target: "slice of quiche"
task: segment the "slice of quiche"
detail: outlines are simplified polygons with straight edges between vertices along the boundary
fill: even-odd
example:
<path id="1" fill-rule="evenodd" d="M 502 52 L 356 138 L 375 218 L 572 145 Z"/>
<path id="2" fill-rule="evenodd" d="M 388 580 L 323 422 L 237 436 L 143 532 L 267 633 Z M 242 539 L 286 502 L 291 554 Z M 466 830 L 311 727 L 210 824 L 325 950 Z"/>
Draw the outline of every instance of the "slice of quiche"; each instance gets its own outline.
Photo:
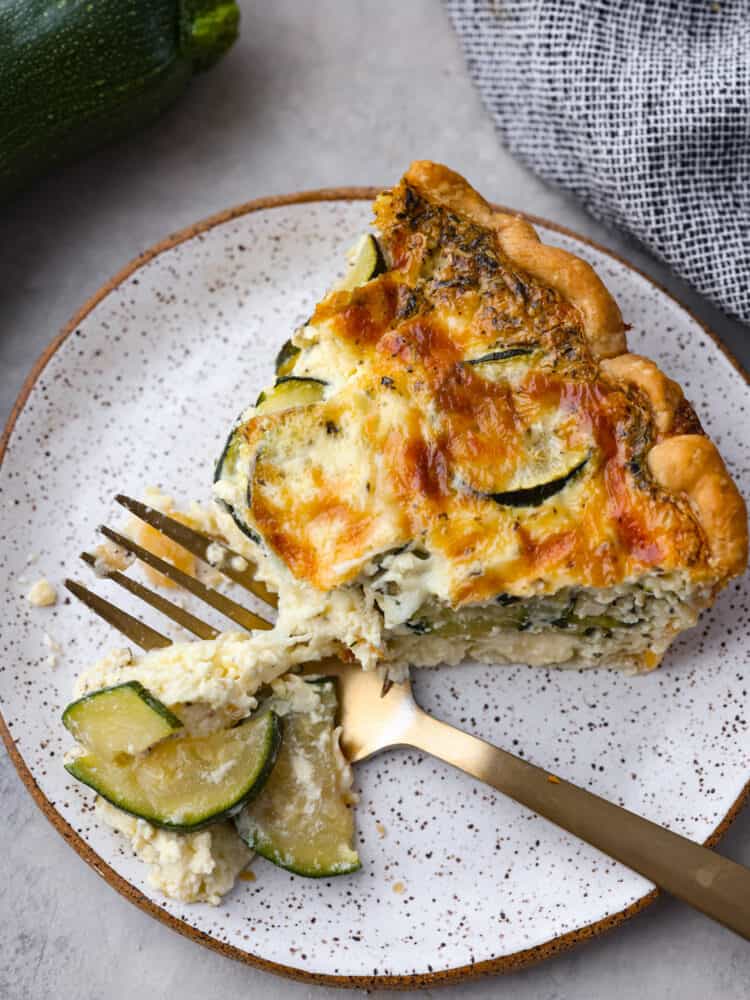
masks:
<path id="1" fill-rule="evenodd" d="M 292 634 L 336 637 L 366 665 L 426 665 L 472 658 L 570 666 L 609 665 L 643 672 L 657 666 L 666 648 L 747 564 L 745 505 L 716 448 L 677 385 L 647 358 L 627 353 L 622 314 L 591 266 L 562 249 L 542 244 L 528 221 L 494 210 L 460 175 L 432 162 L 414 162 L 398 185 L 374 201 L 378 237 L 362 237 L 345 276 L 279 353 L 276 381 L 235 425 L 217 468 L 216 494 L 251 541 L 261 575 L 279 592 L 280 626 Z"/>

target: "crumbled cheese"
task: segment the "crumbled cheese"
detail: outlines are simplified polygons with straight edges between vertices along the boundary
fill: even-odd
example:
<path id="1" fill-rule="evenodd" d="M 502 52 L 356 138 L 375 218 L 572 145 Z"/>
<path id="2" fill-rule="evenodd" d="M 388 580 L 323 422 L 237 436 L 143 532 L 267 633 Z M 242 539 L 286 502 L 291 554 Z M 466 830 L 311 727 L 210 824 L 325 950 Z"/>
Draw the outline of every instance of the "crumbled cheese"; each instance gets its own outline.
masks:
<path id="1" fill-rule="evenodd" d="M 190 903 L 202 901 L 217 905 L 223 895 L 231 889 L 236 879 L 254 855 L 237 834 L 232 823 L 218 823 L 205 830 L 194 833 L 180 833 L 158 829 L 146 822 L 123 812 L 99 797 L 95 807 L 97 817 L 116 831 L 128 838 L 135 854 L 149 866 L 148 882 L 155 888 L 169 897 Z"/>
<path id="2" fill-rule="evenodd" d="M 111 671 L 120 670 L 133 664 L 134 660 L 134 656 L 132 650 L 128 647 L 119 647 L 112 650 L 101 659 L 98 663 L 96 669 L 103 674 L 107 674 Z M 96 687 L 87 687 L 86 690 L 96 690 Z M 101 687 L 110 686 L 106 684 L 102 684 Z"/>
<path id="3" fill-rule="evenodd" d="M 237 507 L 241 504 L 242 498 L 237 486 L 225 480 L 220 480 L 213 484 L 213 492 L 215 497 L 233 507 Z"/>
<path id="4" fill-rule="evenodd" d="M 218 519 L 219 506 L 212 502 L 208 504 L 202 504 L 196 501 L 191 501 L 184 515 L 189 526 L 211 536 L 219 536 L 223 535 Z"/>
<path id="5" fill-rule="evenodd" d="M 54 605 L 57 600 L 57 593 L 55 587 L 46 579 L 42 578 L 34 583 L 28 592 L 27 599 L 30 604 L 35 607 L 46 607 Z"/>
<path id="6" fill-rule="evenodd" d="M 236 572 L 244 572 L 248 567 L 248 561 L 241 556 L 233 556 L 230 561 L 231 568 Z"/>
<path id="7" fill-rule="evenodd" d="M 58 664 L 60 655 L 62 654 L 62 646 L 51 636 L 46 631 L 43 635 L 43 640 L 45 645 L 50 651 L 46 662 L 50 667 L 55 668 Z"/>
<path id="8" fill-rule="evenodd" d="M 291 712 L 306 713 L 314 720 L 318 718 L 321 705 L 320 698 L 315 685 L 309 683 L 300 675 L 288 674 L 273 681 L 271 687 L 278 701 L 274 706 L 277 714 L 283 716 Z"/>
<path id="9" fill-rule="evenodd" d="M 206 559 L 213 567 L 221 567 L 225 557 L 226 551 L 224 547 L 217 543 L 211 543 L 206 549 Z"/>
<path id="10" fill-rule="evenodd" d="M 165 493 L 159 487 L 149 486 L 144 489 L 144 500 L 147 505 L 164 513 L 170 513 L 174 507 L 174 497 Z"/>
<path id="11" fill-rule="evenodd" d="M 110 655 L 78 678 L 75 687 L 76 696 L 129 680 L 138 680 L 153 694 L 171 708 L 180 707 L 178 713 L 188 725 L 189 716 L 180 706 L 196 704 L 202 721 L 207 713 L 212 713 L 214 728 L 227 725 L 244 717 L 256 707 L 254 694 L 262 685 L 269 684 L 293 665 L 309 657 L 304 647 L 275 632 L 223 633 L 215 640 L 180 643 L 147 653 L 131 662 Z"/>
<path id="12" fill-rule="evenodd" d="M 125 571 L 134 561 L 135 557 L 120 546 L 108 541 L 97 546 L 94 551 L 95 559 L 93 567 L 97 576 L 104 577 L 115 571 Z"/>

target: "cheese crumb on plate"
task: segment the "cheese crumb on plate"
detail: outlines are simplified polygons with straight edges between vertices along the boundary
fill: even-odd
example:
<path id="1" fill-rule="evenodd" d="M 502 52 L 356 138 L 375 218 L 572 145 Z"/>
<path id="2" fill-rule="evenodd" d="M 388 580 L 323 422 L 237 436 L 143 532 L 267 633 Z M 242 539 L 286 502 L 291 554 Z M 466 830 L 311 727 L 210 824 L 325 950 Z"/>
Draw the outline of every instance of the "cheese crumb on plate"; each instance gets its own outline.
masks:
<path id="1" fill-rule="evenodd" d="M 30 604 L 35 607 L 47 607 L 56 604 L 57 600 L 57 592 L 54 586 L 46 579 L 42 578 L 33 584 L 27 594 L 27 599 Z"/>

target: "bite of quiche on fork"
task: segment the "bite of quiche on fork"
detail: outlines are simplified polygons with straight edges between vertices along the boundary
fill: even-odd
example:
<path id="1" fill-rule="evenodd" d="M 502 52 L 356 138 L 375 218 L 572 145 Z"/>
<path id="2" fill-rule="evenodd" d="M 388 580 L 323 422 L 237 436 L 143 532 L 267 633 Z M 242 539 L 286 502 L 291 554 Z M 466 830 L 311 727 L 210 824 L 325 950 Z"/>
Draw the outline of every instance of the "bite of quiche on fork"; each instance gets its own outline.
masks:
<path id="1" fill-rule="evenodd" d="M 400 667 L 476 659 L 567 666 L 612 666 L 647 672 L 658 665 L 667 647 L 747 564 L 746 507 L 724 463 L 679 387 L 648 359 L 628 352 L 620 309 L 592 268 L 571 253 L 542 243 L 528 221 L 495 210 L 461 177 L 438 163 L 413 163 L 399 184 L 375 199 L 376 237 L 365 235 L 351 256 L 349 270 L 279 353 L 276 382 L 236 422 L 217 467 L 216 493 L 249 540 L 262 577 L 279 593 L 280 626 L 297 635 L 325 634 L 368 667 L 384 663 L 396 675 Z"/>

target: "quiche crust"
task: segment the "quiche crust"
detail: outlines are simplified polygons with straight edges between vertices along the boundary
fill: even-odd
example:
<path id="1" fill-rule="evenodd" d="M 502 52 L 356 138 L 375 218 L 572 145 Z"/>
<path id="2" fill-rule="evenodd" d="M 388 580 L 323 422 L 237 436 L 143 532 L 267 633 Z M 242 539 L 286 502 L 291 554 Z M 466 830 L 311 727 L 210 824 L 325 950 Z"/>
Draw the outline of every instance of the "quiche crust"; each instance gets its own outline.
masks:
<path id="1" fill-rule="evenodd" d="M 543 244 L 532 225 L 522 217 L 496 211 L 459 175 L 445 166 L 428 161 L 414 161 L 404 176 L 404 181 L 433 200 L 485 227 L 495 229 L 499 245 L 507 257 L 527 272 L 560 293 L 580 311 L 592 354 L 595 358 L 606 358 L 621 354 L 626 348 L 625 330 L 619 307 L 591 265 L 563 249 Z"/>
<path id="2" fill-rule="evenodd" d="M 648 400 L 658 435 L 663 436 L 672 432 L 679 412 L 682 411 L 688 421 L 694 417 L 683 395 L 681 387 L 674 381 L 666 376 L 653 361 L 640 355 L 628 353 L 623 353 L 616 357 L 602 360 L 599 371 L 614 381 L 635 386 L 643 392 Z"/>
<path id="3" fill-rule="evenodd" d="M 665 489 L 687 497 L 707 540 L 711 563 L 719 583 L 743 572 L 747 565 L 748 547 L 747 519 L 745 505 L 714 443 L 703 435 L 685 434 L 670 437 L 655 445 L 648 453 L 649 469 L 656 482 Z"/>

